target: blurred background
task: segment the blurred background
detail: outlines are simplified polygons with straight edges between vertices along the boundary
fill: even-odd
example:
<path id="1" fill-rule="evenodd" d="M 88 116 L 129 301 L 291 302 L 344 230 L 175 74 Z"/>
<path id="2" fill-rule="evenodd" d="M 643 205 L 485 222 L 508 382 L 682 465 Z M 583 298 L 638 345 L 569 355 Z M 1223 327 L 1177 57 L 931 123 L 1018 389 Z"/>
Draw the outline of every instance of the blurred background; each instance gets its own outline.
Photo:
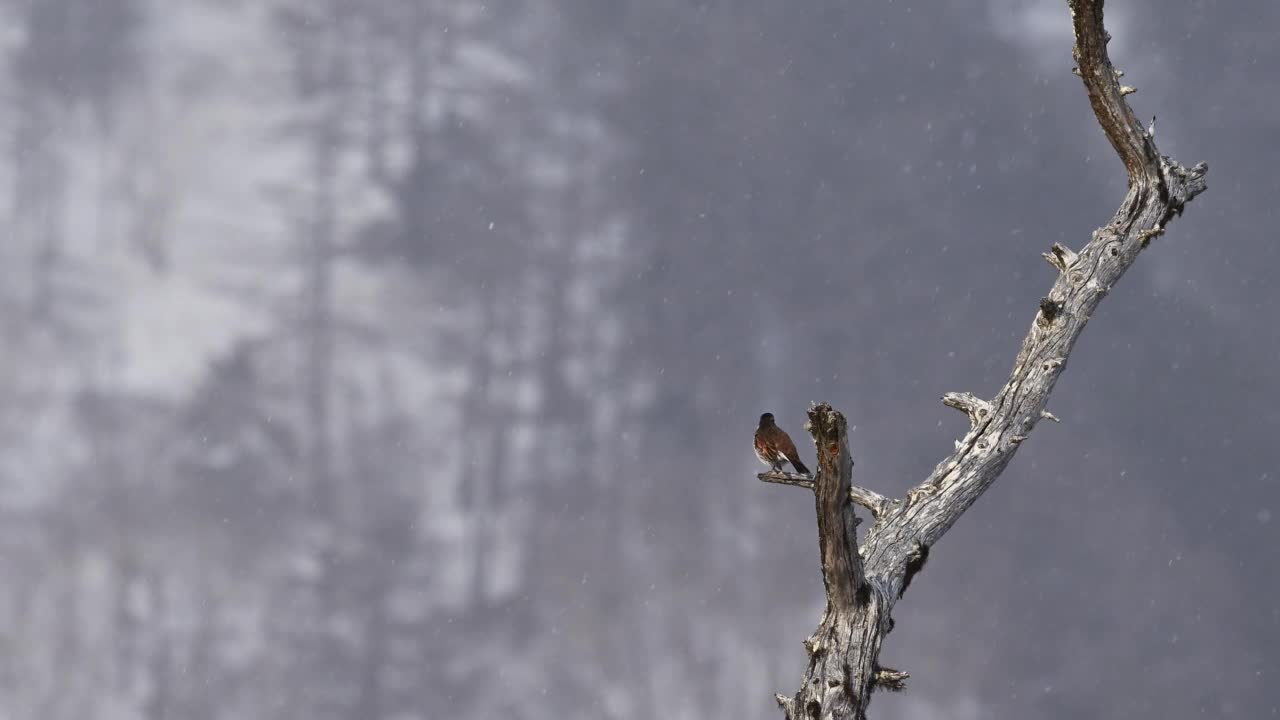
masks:
<path id="1" fill-rule="evenodd" d="M 1125 177 L 1072 73 L 1069 12 L 1061 0 L 992 0 L 962 4 L 637 0 L 0 0 L 0 719 L 776 719 L 773 692 L 794 692 L 823 602 L 811 494 L 758 482 L 750 438 L 760 413 L 771 410 L 812 459 L 802 424 L 809 401 L 829 400 L 849 416 L 859 484 L 898 496 L 926 476 L 968 424 L 938 401 L 946 390 L 995 394 L 1055 272 L 1039 256 L 1053 241 L 1079 248 L 1121 201 Z M 913 674 L 906 694 L 875 697 L 877 719 L 1264 717 L 1280 714 L 1280 475 L 1275 144 L 1280 134 L 1280 3 L 1112 0 L 1111 49 L 1142 119 L 1156 115 L 1159 147 L 1185 164 L 1210 161 L 1209 186 L 1102 304 L 1049 405 L 1063 423 L 1042 424 L 998 483 L 943 540 L 903 601 L 881 659 Z"/>

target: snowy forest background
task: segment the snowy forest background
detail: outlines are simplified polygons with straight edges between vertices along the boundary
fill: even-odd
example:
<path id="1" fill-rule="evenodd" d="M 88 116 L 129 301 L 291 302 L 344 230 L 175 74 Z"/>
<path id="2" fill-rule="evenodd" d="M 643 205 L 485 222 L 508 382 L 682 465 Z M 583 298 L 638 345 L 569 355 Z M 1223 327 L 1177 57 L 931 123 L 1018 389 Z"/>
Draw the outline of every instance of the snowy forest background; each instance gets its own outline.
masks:
<path id="1" fill-rule="evenodd" d="M 748 436 L 767 409 L 798 439 L 808 401 L 827 399 L 850 415 L 859 484 L 899 496 L 941 459 L 966 422 L 937 401 L 943 391 L 995 391 L 1053 273 L 1038 255 L 1054 241 L 1078 247 L 1120 201 L 1124 176 L 1071 72 L 1068 12 L 1061 0 L 998 0 L 961 4 L 645 0 L 0 0 L 0 718 L 377 719 L 777 718 L 772 692 L 793 691 L 822 601 L 812 503 L 802 491 L 758 483 Z M 884 660 L 913 674 L 908 693 L 875 699 L 882 719 L 1275 717 L 1280 667 L 1279 411 L 1275 140 L 1280 101 L 1280 4 L 1115 0 L 1108 9 L 1113 51 L 1141 116 L 1159 113 L 1160 146 L 1184 162 L 1211 161 L 1210 187 L 1103 304 L 1050 403 L 1062 425 L 1042 425 L 1001 480 L 942 542 L 902 603 Z"/>

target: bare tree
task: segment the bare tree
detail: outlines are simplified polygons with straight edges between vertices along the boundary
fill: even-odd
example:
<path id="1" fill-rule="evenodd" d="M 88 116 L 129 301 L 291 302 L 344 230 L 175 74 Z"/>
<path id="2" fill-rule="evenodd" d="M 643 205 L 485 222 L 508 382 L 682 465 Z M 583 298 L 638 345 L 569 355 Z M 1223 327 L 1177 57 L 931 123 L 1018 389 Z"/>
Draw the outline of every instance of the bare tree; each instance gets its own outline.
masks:
<path id="1" fill-rule="evenodd" d="M 1075 36 L 1074 57 L 1097 119 L 1127 169 L 1129 189 L 1114 217 L 1077 253 L 1055 243 L 1045 257 L 1060 273 L 1040 306 L 1004 387 L 988 402 L 969 393 L 947 393 L 942 402 L 966 413 L 972 426 L 953 452 L 902 499 L 888 498 L 851 484 L 852 465 L 844 415 L 823 403 L 810 409 L 808 426 L 817 448 L 817 478 L 786 473 L 762 473 L 759 479 L 814 488 L 820 551 L 827 603 L 820 626 L 804 643 L 810 657 L 801 688 L 792 696 L 776 696 L 788 720 L 863 720 L 873 688 L 900 690 L 908 674 L 879 665 L 880 643 L 893 627 L 892 609 L 926 559 L 929 550 L 1005 469 L 1020 445 L 1041 419 L 1055 419 L 1044 407 L 1076 341 L 1096 307 L 1154 237 L 1163 234 L 1166 224 L 1205 188 L 1206 164 L 1187 169 L 1156 150 L 1153 127 L 1143 129 L 1123 97 L 1135 90 L 1123 85 L 1106 52 L 1110 37 L 1103 25 L 1103 0 L 1068 0 Z M 874 521 L 858 546 L 854 503 L 869 509 Z"/>

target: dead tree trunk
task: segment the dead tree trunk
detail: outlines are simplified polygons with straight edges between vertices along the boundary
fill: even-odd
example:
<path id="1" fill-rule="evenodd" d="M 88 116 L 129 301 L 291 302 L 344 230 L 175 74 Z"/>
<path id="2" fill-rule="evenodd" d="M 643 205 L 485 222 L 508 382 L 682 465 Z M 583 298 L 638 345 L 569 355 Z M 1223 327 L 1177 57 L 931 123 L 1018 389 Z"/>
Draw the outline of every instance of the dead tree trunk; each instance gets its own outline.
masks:
<path id="1" fill-rule="evenodd" d="M 1129 189 L 1114 217 L 1077 253 L 1055 243 L 1045 257 L 1060 273 L 1040 305 L 1005 385 L 989 402 L 968 393 L 947 393 L 942 402 L 967 414 L 971 429 L 927 479 L 901 499 L 891 499 L 852 485 L 844 416 L 824 403 L 809 410 L 809 427 L 820 459 L 816 478 L 786 473 L 762 473 L 759 479 L 812 488 L 816 494 L 819 543 L 828 604 L 819 628 L 804 642 L 810 657 L 801 688 L 792 696 L 776 696 L 788 720 L 864 720 L 872 689 L 901 689 L 908 674 L 882 667 L 878 661 L 881 642 L 892 626 L 891 610 L 927 557 L 928 551 L 1001 473 L 1040 419 L 1056 420 L 1045 408 L 1047 399 L 1065 366 L 1069 353 L 1096 307 L 1148 244 L 1187 203 L 1206 189 L 1204 163 L 1189 169 L 1160 154 L 1154 143 L 1154 127 L 1143 128 L 1123 98 L 1135 90 L 1122 84 L 1106 53 L 1109 36 L 1103 26 L 1103 0 L 1068 0 L 1076 40 L 1073 54 L 1097 119 L 1128 171 Z M 874 521 L 858 547 L 854 503 L 868 509 Z"/>

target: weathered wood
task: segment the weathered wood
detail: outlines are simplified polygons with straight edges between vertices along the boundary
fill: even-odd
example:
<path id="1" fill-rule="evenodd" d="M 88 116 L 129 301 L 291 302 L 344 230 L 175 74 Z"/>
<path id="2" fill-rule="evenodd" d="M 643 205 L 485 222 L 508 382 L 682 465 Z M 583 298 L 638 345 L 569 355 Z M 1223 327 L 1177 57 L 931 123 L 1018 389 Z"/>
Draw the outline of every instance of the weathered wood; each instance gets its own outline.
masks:
<path id="1" fill-rule="evenodd" d="M 866 578 L 856 536 L 857 520 L 851 498 L 853 461 L 847 444 L 847 424 L 843 415 L 824 403 L 809 409 L 809 427 L 818 453 L 818 469 L 814 484 L 821 562 L 827 603 L 821 624 L 804 643 L 810 659 L 801 688 L 794 696 L 776 698 L 789 719 L 820 717 L 856 717 L 857 708 L 866 706 L 880 670 L 876 663 L 881 638 L 888 632 L 888 602 L 883 590 Z"/>
<path id="2" fill-rule="evenodd" d="M 817 478 L 781 473 L 761 473 L 760 480 L 812 488 L 816 494 L 819 542 L 827 604 L 820 626 L 805 643 L 810 658 L 801 689 L 793 697 L 776 696 L 788 720 L 864 720 L 872 688 L 901 689 L 908 674 L 879 665 L 880 643 L 892 627 L 891 610 L 927 557 L 929 549 L 994 482 L 1041 419 L 1058 420 L 1044 407 L 1078 338 L 1098 305 L 1150 242 L 1187 203 L 1206 189 L 1204 163 L 1188 169 L 1158 152 L 1151 132 L 1141 126 L 1123 98 L 1134 90 L 1121 84 L 1105 50 L 1109 37 L 1103 26 L 1103 0 L 1068 0 L 1076 39 L 1073 55 L 1097 119 L 1127 170 L 1130 188 L 1114 216 L 1077 253 L 1055 243 L 1045 257 L 1060 272 L 1049 292 L 1041 299 L 1005 386 L 988 402 L 968 393 L 947 393 L 944 403 L 967 414 L 971 427 L 949 456 L 901 501 L 853 486 L 844 417 L 825 403 L 810 409 L 810 428 L 820 460 Z M 858 550 L 855 534 L 857 523 L 851 501 L 872 510 L 875 519 Z"/>
<path id="3" fill-rule="evenodd" d="M 869 510 L 874 517 L 878 517 L 884 509 L 894 502 L 892 499 L 866 488 L 850 485 L 849 497 L 855 503 Z M 789 485 L 810 489 L 815 487 L 814 479 L 810 475 L 780 471 L 770 471 L 757 474 L 757 478 L 762 481 L 771 483 Z"/>

